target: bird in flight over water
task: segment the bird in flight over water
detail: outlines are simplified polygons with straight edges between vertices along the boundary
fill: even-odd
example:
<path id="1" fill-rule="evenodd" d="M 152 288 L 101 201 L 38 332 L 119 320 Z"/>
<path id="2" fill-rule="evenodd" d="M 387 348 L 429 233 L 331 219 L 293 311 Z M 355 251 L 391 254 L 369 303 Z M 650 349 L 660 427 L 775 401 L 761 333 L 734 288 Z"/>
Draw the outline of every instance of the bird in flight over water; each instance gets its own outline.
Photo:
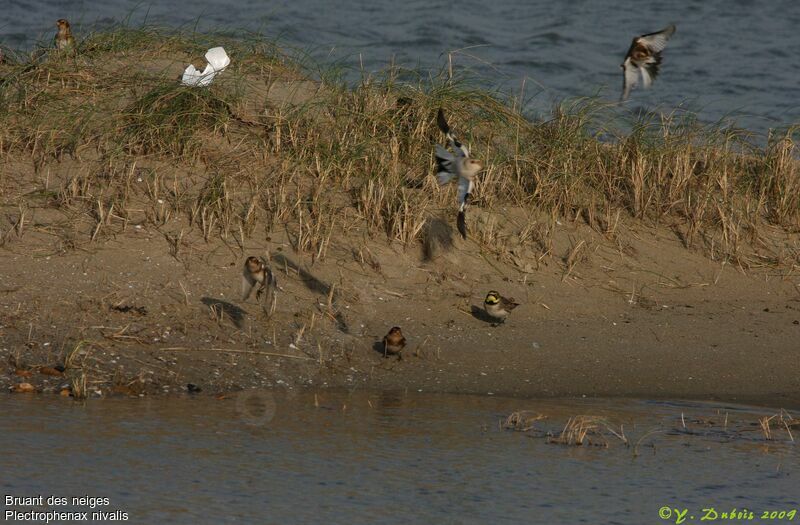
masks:
<path id="1" fill-rule="evenodd" d="M 639 84 L 640 78 L 644 89 L 649 88 L 658 74 L 662 58 L 661 54 L 670 38 L 676 32 L 676 26 L 673 24 L 658 32 L 642 35 L 634 38 L 623 62 L 620 66 L 623 70 L 623 89 L 621 100 L 625 101 L 629 96 L 631 90 Z"/>

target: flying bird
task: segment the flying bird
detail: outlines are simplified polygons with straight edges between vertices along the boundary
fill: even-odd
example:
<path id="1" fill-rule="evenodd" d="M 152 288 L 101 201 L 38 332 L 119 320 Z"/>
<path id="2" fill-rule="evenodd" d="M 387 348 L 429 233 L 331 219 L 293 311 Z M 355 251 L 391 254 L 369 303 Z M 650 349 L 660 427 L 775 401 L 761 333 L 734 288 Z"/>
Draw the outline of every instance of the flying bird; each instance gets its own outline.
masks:
<path id="1" fill-rule="evenodd" d="M 488 292 L 484 302 L 484 306 L 486 313 L 490 316 L 503 322 L 505 322 L 505 320 L 511 311 L 520 305 L 512 298 L 506 298 L 502 296 L 496 291 L 493 290 Z"/>
<path id="2" fill-rule="evenodd" d="M 456 177 L 458 181 L 458 190 L 457 199 L 459 206 L 459 210 L 457 218 L 457 228 L 463 238 L 467 239 L 466 218 L 466 208 L 474 188 L 474 179 L 482 169 L 481 162 L 470 157 L 468 148 L 456 139 L 452 133 L 443 112 L 440 107 L 437 116 L 437 122 L 438 126 L 448 139 L 448 145 L 452 149 L 452 153 L 440 145 L 436 143 L 435 152 L 437 167 L 437 176 L 439 184 L 444 185 Z"/>
<path id="3" fill-rule="evenodd" d="M 75 42 L 71 30 L 69 22 L 65 19 L 60 19 L 55 23 L 58 30 L 54 39 L 54 46 L 59 50 L 69 50 L 75 48 Z"/>
<path id="4" fill-rule="evenodd" d="M 257 287 L 256 296 L 256 300 L 264 305 L 267 312 L 270 316 L 274 311 L 276 303 L 277 280 L 271 269 L 264 258 L 251 256 L 246 259 L 242 275 L 242 301 L 246 301 L 251 294 L 253 289 Z"/>
<path id="5" fill-rule="evenodd" d="M 623 62 L 620 66 L 623 70 L 623 90 L 621 98 L 622 102 L 627 99 L 631 90 L 639 84 L 640 77 L 644 89 L 649 88 L 657 76 L 662 59 L 661 54 L 670 38 L 676 30 L 676 26 L 673 24 L 658 32 L 642 35 L 634 38 Z"/>
<path id="6" fill-rule="evenodd" d="M 232 62 L 223 47 L 215 47 L 208 50 L 205 55 L 207 61 L 207 65 L 202 72 L 196 69 L 194 65 L 190 64 L 185 70 L 182 76 L 181 83 L 188 86 L 199 86 L 204 87 L 210 85 L 217 74 L 221 72 Z"/>
<path id="7" fill-rule="evenodd" d="M 406 339 L 403 335 L 400 327 L 395 326 L 391 328 L 387 335 L 383 337 L 384 357 L 388 357 L 388 355 L 397 355 L 399 360 L 402 358 L 401 353 L 406 343 Z"/>

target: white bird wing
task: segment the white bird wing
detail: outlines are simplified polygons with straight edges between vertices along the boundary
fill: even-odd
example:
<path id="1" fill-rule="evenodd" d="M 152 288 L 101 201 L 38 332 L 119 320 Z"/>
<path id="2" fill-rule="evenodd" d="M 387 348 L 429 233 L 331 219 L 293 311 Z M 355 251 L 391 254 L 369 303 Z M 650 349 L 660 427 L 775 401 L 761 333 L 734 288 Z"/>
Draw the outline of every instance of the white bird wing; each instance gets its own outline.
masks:
<path id="1" fill-rule="evenodd" d="M 437 114 L 437 124 L 439 128 L 447 137 L 450 147 L 454 150 L 456 157 L 469 157 L 469 152 L 468 148 L 455 138 L 454 134 L 452 134 L 451 129 L 447 120 L 441 107 L 440 107 Z"/>
<path id="2" fill-rule="evenodd" d="M 623 91 L 621 99 L 623 101 L 627 99 L 632 89 L 638 85 L 640 73 L 640 68 L 633 64 L 630 58 L 626 58 L 623 64 L 623 71 L 624 75 L 623 82 Z"/>
<path id="3" fill-rule="evenodd" d="M 215 72 L 220 72 L 226 68 L 230 64 L 231 60 L 225 51 L 223 47 L 215 47 L 210 49 L 209 49 L 205 55 L 206 60 Z"/>
<path id="4" fill-rule="evenodd" d="M 448 133 L 447 137 L 449 138 L 450 144 L 453 149 L 455 153 L 456 157 L 465 158 L 469 158 L 469 151 L 466 145 L 457 140 L 452 134 Z"/>
<path id="5" fill-rule="evenodd" d="M 251 295 L 252 291 L 258 283 L 246 269 L 242 275 L 242 301 L 246 301 L 249 297 Z"/>
<path id="6" fill-rule="evenodd" d="M 472 181 L 460 176 L 458 186 L 458 193 L 459 211 L 457 215 L 457 228 L 463 239 L 467 239 L 466 210 L 469 198 L 473 191 L 474 185 Z"/>
<path id="7" fill-rule="evenodd" d="M 456 176 L 456 172 L 455 165 L 456 159 L 453 154 L 437 143 L 435 146 L 435 153 L 437 165 L 437 177 L 440 185 L 446 184 Z"/>
<path id="8" fill-rule="evenodd" d="M 650 72 L 647 66 L 636 68 L 641 73 L 641 77 L 643 86 L 643 88 L 648 89 L 651 87 L 653 81 L 653 77 Z"/>
<path id="9" fill-rule="evenodd" d="M 473 182 L 461 176 L 458 183 L 458 193 L 457 197 L 460 211 L 464 211 L 466 207 L 467 203 L 467 196 L 473 192 L 474 186 Z"/>
<path id="10" fill-rule="evenodd" d="M 640 36 L 638 40 L 644 44 L 654 53 L 661 52 L 666 46 L 669 39 L 676 32 L 676 26 L 672 24 L 661 31 Z"/>

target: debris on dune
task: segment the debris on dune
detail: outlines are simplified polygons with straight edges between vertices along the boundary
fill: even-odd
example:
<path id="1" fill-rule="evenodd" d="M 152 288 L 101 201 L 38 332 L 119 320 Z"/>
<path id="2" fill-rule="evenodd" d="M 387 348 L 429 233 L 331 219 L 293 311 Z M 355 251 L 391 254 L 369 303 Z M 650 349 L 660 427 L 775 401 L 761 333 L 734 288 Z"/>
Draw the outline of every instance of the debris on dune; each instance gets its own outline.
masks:
<path id="1" fill-rule="evenodd" d="M 205 56 L 208 63 L 202 72 L 198 71 L 193 64 L 188 65 L 182 76 L 181 83 L 187 86 L 197 86 L 204 87 L 210 85 L 217 74 L 223 71 L 230 63 L 230 59 L 223 47 L 215 47 L 208 50 Z"/>

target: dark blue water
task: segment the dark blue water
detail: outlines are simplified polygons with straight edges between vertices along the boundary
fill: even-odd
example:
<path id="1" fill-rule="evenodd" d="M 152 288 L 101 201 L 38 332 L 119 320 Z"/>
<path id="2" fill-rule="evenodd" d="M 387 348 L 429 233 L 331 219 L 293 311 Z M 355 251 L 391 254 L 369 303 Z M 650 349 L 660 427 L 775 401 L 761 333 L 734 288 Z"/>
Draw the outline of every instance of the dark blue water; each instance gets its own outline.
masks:
<path id="1" fill-rule="evenodd" d="M 758 1 L 700 0 L 668 3 L 654 0 L 588 1 L 557 2 L 540 0 L 477 1 L 383 0 L 289 0 L 266 2 L 258 0 L 218 1 L 205 0 L 141 3 L 131 0 L 110 0 L 103 2 L 56 0 L 0 0 L 0 43 L 16 48 L 31 46 L 39 39 L 51 41 L 55 20 L 64 16 L 73 21 L 78 33 L 127 19 L 132 25 L 146 23 L 184 28 L 258 31 L 284 45 L 309 51 L 320 62 L 336 62 L 353 68 L 380 69 L 392 62 L 425 70 L 445 68 L 451 55 L 455 68 L 480 75 L 484 84 L 519 93 L 523 86 L 530 110 L 546 113 L 554 101 L 572 97 L 595 96 L 614 102 L 618 99 L 622 81 L 619 66 L 633 36 L 661 29 L 672 21 L 679 27 L 666 51 L 661 75 L 650 92 L 635 91 L 627 108 L 667 111 L 677 108 L 694 111 L 704 123 L 725 120 L 760 133 L 800 121 L 800 6 L 791 0 Z"/>
<path id="2" fill-rule="evenodd" d="M 303 393 L 285 396 L 264 391 L 246 391 L 221 400 L 203 396 L 183 399 L 93 400 L 84 404 L 56 396 L 3 395 L 0 425 L 0 493 L 19 497 L 43 495 L 109 498 L 101 510 L 128 512 L 130 523 L 414 523 L 649 524 L 677 522 L 659 517 L 661 507 L 687 509 L 699 524 L 703 508 L 747 508 L 755 512 L 800 510 L 797 485 L 800 451 L 776 425 L 774 441 L 766 441 L 753 423 L 776 410 L 688 403 L 567 400 L 554 401 L 520 400 L 475 396 L 387 393 Z M 548 417 L 536 426 L 559 433 L 568 418 L 582 413 L 604 416 L 630 439 L 630 447 L 609 436 L 609 448 L 550 445 L 543 436 L 499 429 L 499 421 L 518 409 L 534 410 Z M 680 433 L 682 413 L 691 434 Z M 723 415 L 728 413 L 727 428 L 737 433 L 723 433 Z M 716 419 L 712 427 L 698 420 Z M 746 523 L 788 523 L 757 520 Z M 268 403 L 250 405 L 261 397 Z"/>

